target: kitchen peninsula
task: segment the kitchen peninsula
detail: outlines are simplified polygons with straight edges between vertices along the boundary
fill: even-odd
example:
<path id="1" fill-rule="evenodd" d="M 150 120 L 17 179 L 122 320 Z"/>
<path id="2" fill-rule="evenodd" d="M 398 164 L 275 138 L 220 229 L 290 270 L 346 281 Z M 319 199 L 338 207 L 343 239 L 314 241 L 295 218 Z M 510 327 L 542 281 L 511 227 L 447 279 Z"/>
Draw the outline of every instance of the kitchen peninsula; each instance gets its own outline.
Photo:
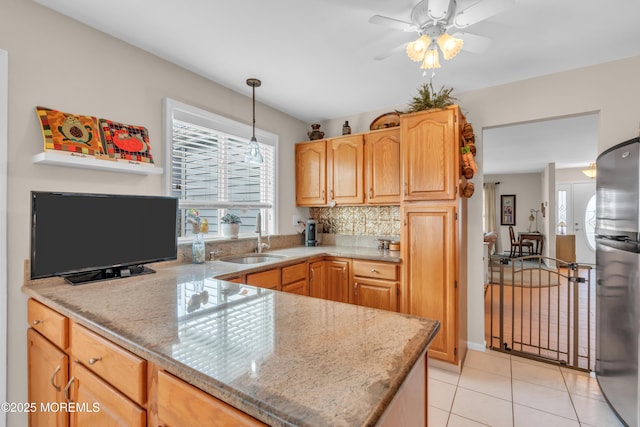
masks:
<path id="1" fill-rule="evenodd" d="M 30 296 L 30 325 L 36 330 L 47 323 L 31 317 L 31 305 L 68 319 L 69 343 L 57 345 L 69 354 L 69 379 L 75 375 L 74 371 L 90 370 L 101 377 L 100 366 L 109 363 L 108 357 L 88 357 L 95 346 L 83 350 L 74 348 L 86 337 L 95 337 L 142 361 L 140 383 L 134 397 L 112 382 L 142 413 L 136 415 L 142 426 L 163 421 L 163 411 L 171 412 L 182 403 L 188 407 L 194 400 L 171 398 L 163 407 L 163 382 L 157 379 L 164 374 L 235 408 L 251 421 L 245 425 L 261 425 L 257 420 L 270 425 L 294 426 L 341 425 L 401 425 L 400 421 L 422 420 L 421 425 L 426 424 L 426 351 L 441 325 L 434 320 L 259 288 L 215 279 L 230 272 L 220 270 L 221 261 L 198 264 L 155 264 L 156 274 L 76 286 L 67 285 L 61 278 L 27 281 L 22 291 Z M 266 263 L 265 268 L 308 260 L 314 255 L 291 255 L 291 251 L 282 251 L 289 255 L 281 261 Z M 206 425 L 206 413 L 190 413 Z M 60 385 L 64 381 L 52 372 L 51 383 Z M 76 398 L 72 387 L 67 392 L 71 399 Z"/>

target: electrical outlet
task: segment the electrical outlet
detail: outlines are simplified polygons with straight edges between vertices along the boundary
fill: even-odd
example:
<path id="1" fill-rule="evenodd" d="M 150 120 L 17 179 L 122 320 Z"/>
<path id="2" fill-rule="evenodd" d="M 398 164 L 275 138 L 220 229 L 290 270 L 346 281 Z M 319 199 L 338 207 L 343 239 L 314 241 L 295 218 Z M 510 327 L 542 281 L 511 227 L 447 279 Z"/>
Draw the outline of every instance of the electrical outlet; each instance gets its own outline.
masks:
<path id="1" fill-rule="evenodd" d="M 293 215 L 293 225 L 296 226 L 297 226 L 299 221 L 300 221 L 300 216 L 298 215 Z"/>

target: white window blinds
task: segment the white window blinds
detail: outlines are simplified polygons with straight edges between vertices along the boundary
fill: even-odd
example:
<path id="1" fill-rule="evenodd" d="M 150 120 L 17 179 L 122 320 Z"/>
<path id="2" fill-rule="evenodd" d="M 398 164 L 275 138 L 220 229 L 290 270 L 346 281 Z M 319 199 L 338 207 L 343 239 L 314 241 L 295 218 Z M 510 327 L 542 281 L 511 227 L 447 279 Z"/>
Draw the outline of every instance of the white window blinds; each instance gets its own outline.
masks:
<path id="1" fill-rule="evenodd" d="M 209 235 L 220 235 L 220 218 L 227 213 L 237 214 L 242 220 L 240 233 L 254 233 L 257 213 L 261 212 L 263 220 L 262 229 L 273 234 L 273 223 L 275 199 L 275 145 L 258 142 L 265 161 L 261 166 L 244 162 L 244 155 L 249 139 L 213 128 L 215 121 L 208 126 L 201 120 L 190 120 L 188 115 L 181 114 L 180 119 L 172 118 L 171 136 L 170 194 L 181 199 L 181 207 L 192 207 L 198 210 L 200 217 L 209 220 Z M 186 209 L 182 209 L 180 213 L 179 236 L 190 236 L 192 227 L 186 222 Z"/>

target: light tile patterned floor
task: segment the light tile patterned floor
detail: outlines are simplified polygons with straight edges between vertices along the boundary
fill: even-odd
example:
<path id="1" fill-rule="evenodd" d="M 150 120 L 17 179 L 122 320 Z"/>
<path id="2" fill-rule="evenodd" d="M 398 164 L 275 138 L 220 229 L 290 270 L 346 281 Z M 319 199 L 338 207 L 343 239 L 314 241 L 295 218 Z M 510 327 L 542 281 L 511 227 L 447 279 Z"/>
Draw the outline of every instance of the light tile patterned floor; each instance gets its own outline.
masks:
<path id="1" fill-rule="evenodd" d="M 461 375 L 456 373 L 429 366 L 429 400 L 428 415 L 429 427 L 472 427 L 476 426 L 515 427 L 619 427 L 623 425 L 617 418 L 604 399 L 595 378 L 585 373 L 489 350 L 485 352 L 468 351 Z"/>

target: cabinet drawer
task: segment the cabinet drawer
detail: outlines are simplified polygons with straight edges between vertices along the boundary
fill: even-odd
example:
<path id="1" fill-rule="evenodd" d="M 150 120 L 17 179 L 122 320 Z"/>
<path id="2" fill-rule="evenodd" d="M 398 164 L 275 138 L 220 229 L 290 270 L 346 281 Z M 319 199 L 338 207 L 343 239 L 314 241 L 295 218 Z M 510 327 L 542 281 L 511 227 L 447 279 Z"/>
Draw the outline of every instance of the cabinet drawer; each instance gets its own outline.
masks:
<path id="1" fill-rule="evenodd" d="M 381 262 L 358 260 L 353 260 L 353 272 L 354 276 L 365 277 L 388 280 L 398 280 L 398 264 L 390 262 Z"/>
<path id="2" fill-rule="evenodd" d="M 259 421 L 218 399 L 187 383 L 167 373 L 159 371 L 158 376 L 157 407 L 159 420 L 164 425 L 168 427 L 189 425 L 193 427 L 224 426 L 262 426 L 266 425 Z"/>
<path id="3" fill-rule="evenodd" d="M 282 285 L 282 291 L 285 292 L 293 293 L 301 295 L 309 295 L 306 278 L 299 281 L 284 285 Z"/>
<path id="4" fill-rule="evenodd" d="M 269 289 L 280 290 L 280 270 L 279 268 L 251 274 L 247 274 L 247 284 L 254 286 L 261 287 Z"/>
<path id="5" fill-rule="evenodd" d="M 288 284 L 302 280 L 306 280 L 307 268 L 306 263 L 302 263 L 294 265 L 285 267 L 282 268 L 282 284 L 284 285 Z"/>
<path id="6" fill-rule="evenodd" d="M 71 326 L 71 354 L 73 359 L 79 361 L 87 368 L 100 376 L 138 404 L 144 406 L 146 399 L 146 361 L 140 358 L 72 321 Z"/>
<path id="7" fill-rule="evenodd" d="M 68 318 L 33 299 L 28 299 L 28 321 L 31 327 L 36 330 L 59 348 L 66 350 L 69 344 L 68 335 Z"/>

